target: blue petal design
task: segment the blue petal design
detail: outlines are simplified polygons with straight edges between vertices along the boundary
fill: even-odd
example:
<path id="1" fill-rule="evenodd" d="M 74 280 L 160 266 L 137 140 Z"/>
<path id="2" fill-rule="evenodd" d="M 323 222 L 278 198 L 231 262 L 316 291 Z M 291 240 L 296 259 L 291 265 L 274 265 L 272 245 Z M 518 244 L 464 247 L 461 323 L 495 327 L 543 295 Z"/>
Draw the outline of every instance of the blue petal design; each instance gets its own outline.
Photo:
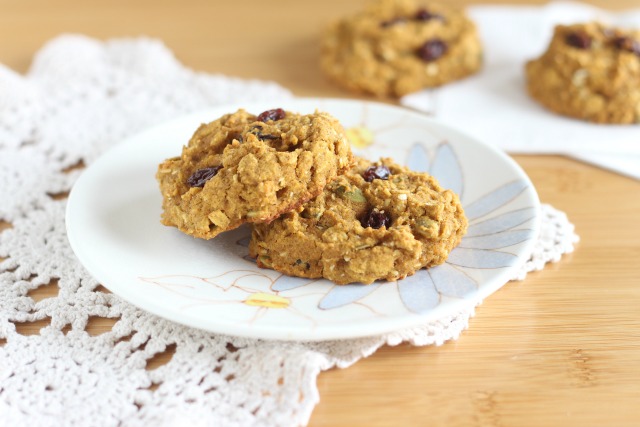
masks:
<path id="1" fill-rule="evenodd" d="M 447 263 L 463 267 L 482 269 L 490 269 L 508 267 L 513 265 L 519 258 L 513 254 L 497 251 L 473 249 L 462 248 L 458 247 L 451 252 L 447 260 Z"/>
<path id="2" fill-rule="evenodd" d="M 285 291 L 297 288 L 317 281 L 313 279 L 306 279 L 284 275 L 279 276 L 271 286 L 272 291 Z"/>
<path id="3" fill-rule="evenodd" d="M 481 217 L 497 209 L 512 200 L 523 191 L 529 184 L 523 180 L 517 180 L 504 185 L 486 195 L 464 208 L 466 216 L 471 220 Z"/>
<path id="4" fill-rule="evenodd" d="M 469 237 L 465 236 L 459 246 L 460 248 L 479 249 L 497 249 L 511 246 L 529 239 L 533 237 L 533 230 L 529 229 L 520 229 L 516 230 L 508 230 L 503 232 L 481 236 L 473 237 Z"/>
<path id="5" fill-rule="evenodd" d="M 536 212 L 535 208 L 525 208 L 506 213 L 484 221 L 469 225 L 467 233 L 465 237 L 479 236 L 498 233 L 508 230 L 514 227 L 518 226 L 535 217 Z"/>
<path id="6" fill-rule="evenodd" d="M 428 172 L 430 167 L 430 163 L 428 153 L 426 149 L 423 145 L 419 143 L 415 143 L 409 151 L 408 157 L 406 163 L 407 167 L 417 172 Z"/>
<path id="7" fill-rule="evenodd" d="M 436 290 L 433 282 L 429 274 L 426 270 L 420 270 L 415 274 L 397 282 L 399 293 L 401 300 L 408 310 L 415 313 L 423 313 L 432 309 L 438 305 L 440 301 L 440 295 Z"/>
<path id="8" fill-rule="evenodd" d="M 449 189 L 456 193 L 462 198 L 463 182 L 463 177 L 459 161 L 452 147 L 449 143 L 444 143 L 439 145 L 436 154 L 432 168 L 430 172 L 438 180 L 440 185 L 445 189 Z"/>
<path id="9" fill-rule="evenodd" d="M 321 301 L 319 302 L 318 307 L 325 310 L 337 308 L 354 302 L 368 295 L 377 289 L 383 282 L 376 282 L 369 285 L 358 284 L 342 285 L 335 285 Z"/>
<path id="10" fill-rule="evenodd" d="M 250 235 L 242 238 L 237 241 L 236 244 L 240 246 L 247 247 L 249 246 L 249 243 L 251 239 L 251 237 Z"/>
<path id="11" fill-rule="evenodd" d="M 462 298 L 474 291 L 477 290 L 477 282 L 463 272 L 448 264 L 444 264 L 432 268 L 428 270 L 438 292 L 444 295 L 453 297 Z"/>

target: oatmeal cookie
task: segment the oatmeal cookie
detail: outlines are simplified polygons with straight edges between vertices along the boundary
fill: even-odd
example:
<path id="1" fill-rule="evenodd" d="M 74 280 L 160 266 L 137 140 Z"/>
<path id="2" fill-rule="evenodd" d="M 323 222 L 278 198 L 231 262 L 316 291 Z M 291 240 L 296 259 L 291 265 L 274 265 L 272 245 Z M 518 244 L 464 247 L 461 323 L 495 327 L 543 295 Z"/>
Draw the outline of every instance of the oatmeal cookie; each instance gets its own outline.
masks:
<path id="1" fill-rule="evenodd" d="M 531 97 L 550 110 L 559 114 L 598 123 L 632 124 L 640 122 L 640 31 L 625 31 L 608 27 L 598 23 L 592 22 L 567 26 L 557 26 L 547 51 L 539 58 L 528 62 L 525 67 L 528 91 Z"/>
<path id="2" fill-rule="evenodd" d="M 467 221 L 457 195 L 449 190 L 443 190 L 434 178 L 424 173 L 413 172 L 387 158 L 374 163 L 358 158 L 354 167 L 328 185 L 317 198 L 282 216 L 270 224 L 255 224 L 249 249 L 252 256 L 257 258 L 258 266 L 274 269 L 289 275 L 311 278 L 326 278 L 338 284 L 360 282 L 369 284 L 378 279 L 397 280 L 412 274 L 419 269 L 443 263 L 452 249 L 459 243 L 467 228 Z"/>
<path id="3" fill-rule="evenodd" d="M 420 4 L 413 0 L 382 0 L 372 4 L 361 13 L 334 23 L 325 32 L 322 42 L 321 65 L 328 76 L 350 90 L 384 96 L 398 97 L 428 87 L 439 86 L 477 72 L 482 62 L 482 49 L 474 23 L 467 18 L 463 12 L 443 4 L 434 3 Z"/>
<path id="4" fill-rule="evenodd" d="M 224 231 L 235 228 L 245 222 L 269 222 L 282 213 L 293 209 L 321 193 L 326 184 L 350 167 L 352 160 L 350 147 L 341 124 L 329 114 L 318 112 L 306 116 L 277 109 L 266 111 L 256 116 L 241 109 L 198 128 L 180 156 L 168 159 L 159 165 L 156 176 L 163 196 L 162 224 L 173 226 L 192 236 L 209 239 Z"/>

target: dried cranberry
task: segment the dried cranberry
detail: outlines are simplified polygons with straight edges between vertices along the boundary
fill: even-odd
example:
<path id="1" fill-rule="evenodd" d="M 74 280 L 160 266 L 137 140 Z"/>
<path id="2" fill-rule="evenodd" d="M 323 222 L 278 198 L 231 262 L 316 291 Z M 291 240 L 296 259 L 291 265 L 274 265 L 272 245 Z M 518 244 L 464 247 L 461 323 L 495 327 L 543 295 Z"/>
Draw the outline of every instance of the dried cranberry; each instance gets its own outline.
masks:
<path id="1" fill-rule="evenodd" d="M 441 15 L 434 13 L 428 11 L 428 10 L 424 9 L 420 9 L 415 15 L 414 17 L 416 20 L 423 21 L 427 21 L 435 19 L 438 20 L 444 21 L 444 17 Z"/>
<path id="2" fill-rule="evenodd" d="M 264 140 L 275 140 L 280 139 L 280 136 L 278 135 L 266 134 L 259 133 L 256 135 L 259 139 Z"/>
<path id="3" fill-rule="evenodd" d="M 263 112 L 257 117 L 257 121 L 265 122 L 271 120 L 275 121 L 283 119 L 286 116 L 285 112 L 282 108 L 278 108 L 276 109 L 268 110 Z"/>
<path id="4" fill-rule="evenodd" d="M 391 224 L 391 219 L 387 213 L 383 210 L 381 211 L 376 208 L 371 209 L 365 216 L 361 218 L 360 222 L 363 227 L 370 227 L 374 229 L 378 229 L 384 226 L 388 228 Z"/>
<path id="5" fill-rule="evenodd" d="M 625 50 L 640 56 L 640 42 L 629 37 L 621 36 L 620 37 L 616 37 L 613 41 L 614 44 L 618 49 Z"/>
<path id="6" fill-rule="evenodd" d="M 213 167 L 209 167 L 196 170 L 192 175 L 188 178 L 187 183 L 190 187 L 204 187 L 205 183 L 216 175 L 223 166 L 215 166 Z"/>
<path id="7" fill-rule="evenodd" d="M 420 58 L 428 62 L 433 61 L 439 58 L 445 54 L 447 50 L 447 46 L 446 43 L 439 39 L 431 39 L 426 42 L 418 49 L 417 53 Z"/>
<path id="8" fill-rule="evenodd" d="M 384 28 L 385 28 L 398 24 L 404 23 L 408 20 L 407 19 L 403 17 L 398 17 L 385 21 L 381 22 L 380 26 Z"/>
<path id="9" fill-rule="evenodd" d="M 363 174 L 363 178 L 368 182 L 372 182 L 375 179 L 379 179 L 386 180 L 390 177 L 390 172 L 388 168 L 383 165 L 378 166 L 372 166 L 366 169 Z"/>
<path id="10" fill-rule="evenodd" d="M 580 49 L 588 49 L 591 47 L 592 41 L 591 37 L 587 34 L 583 32 L 574 32 L 568 34 L 565 39 L 566 43 L 571 46 Z"/>

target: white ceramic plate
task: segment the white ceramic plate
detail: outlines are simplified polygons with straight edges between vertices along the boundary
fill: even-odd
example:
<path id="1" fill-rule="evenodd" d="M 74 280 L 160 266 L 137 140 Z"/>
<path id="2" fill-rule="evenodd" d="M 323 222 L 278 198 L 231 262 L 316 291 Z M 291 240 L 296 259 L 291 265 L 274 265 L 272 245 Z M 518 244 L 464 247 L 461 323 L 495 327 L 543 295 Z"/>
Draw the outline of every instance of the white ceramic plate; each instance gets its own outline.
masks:
<path id="1" fill-rule="evenodd" d="M 76 255 L 94 277 L 113 292 L 136 306 L 173 321 L 218 333 L 268 339 L 299 340 L 325 340 L 374 335 L 426 323 L 474 305 L 501 287 L 530 254 L 539 229 L 539 201 L 534 188 L 525 173 L 505 154 L 416 112 L 384 104 L 356 101 L 321 99 L 295 99 L 289 101 L 222 107 L 180 118 L 127 139 L 89 166 L 74 186 L 68 201 L 66 221 L 69 240 Z M 196 239 L 160 224 L 161 196 L 154 177 L 157 166 L 163 159 L 177 155 L 200 123 L 210 121 L 240 107 L 255 113 L 278 107 L 303 113 L 324 110 L 337 117 L 348 131 L 356 153 L 372 159 L 387 155 L 417 170 L 428 171 L 437 177 L 442 185 L 459 193 L 470 221 L 469 232 L 443 265 L 416 274 L 398 282 L 337 286 L 328 281 L 287 277 L 274 271 L 258 268 L 248 256 L 248 226 L 226 233 L 210 241 Z"/>

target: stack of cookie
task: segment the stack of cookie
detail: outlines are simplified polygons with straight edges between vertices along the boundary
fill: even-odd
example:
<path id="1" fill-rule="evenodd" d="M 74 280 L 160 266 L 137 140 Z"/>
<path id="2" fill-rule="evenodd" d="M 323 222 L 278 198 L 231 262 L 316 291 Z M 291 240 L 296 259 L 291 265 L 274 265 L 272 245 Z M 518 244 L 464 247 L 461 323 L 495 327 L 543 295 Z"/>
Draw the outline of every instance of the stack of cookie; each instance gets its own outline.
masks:
<path id="1" fill-rule="evenodd" d="M 427 174 L 410 171 L 388 159 L 373 162 L 352 156 L 349 142 L 340 123 L 329 114 L 318 112 L 306 115 L 274 109 L 255 115 L 241 110 L 199 127 L 180 156 L 168 159 L 159 165 L 157 175 L 163 197 L 162 223 L 195 237 L 209 239 L 248 222 L 253 226 L 250 252 L 260 266 L 300 277 L 329 279 L 338 284 L 357 282 L 368 283 L 381 279 L 398 280 L 422 268 L 443 263 L 466 231 L 467 222 L 457 195 L 440 187 L 435 179 Z"/>

